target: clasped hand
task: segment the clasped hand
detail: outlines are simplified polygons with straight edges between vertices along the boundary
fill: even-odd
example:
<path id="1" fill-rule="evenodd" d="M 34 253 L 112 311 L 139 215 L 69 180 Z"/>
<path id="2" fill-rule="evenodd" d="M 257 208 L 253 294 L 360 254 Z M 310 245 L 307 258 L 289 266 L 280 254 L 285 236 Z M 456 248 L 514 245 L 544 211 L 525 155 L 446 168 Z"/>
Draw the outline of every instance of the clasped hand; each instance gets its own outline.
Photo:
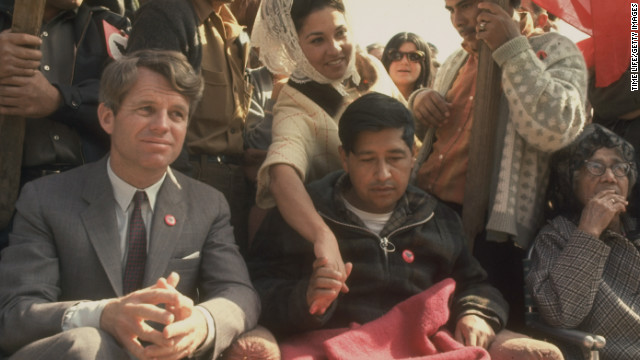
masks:
<path id="1" fill-rule="evenodd" d="M 125 296 L 109 301 L 103 311 L 100 322 L 101 328 L 110 333 L 122 346 L 139 359 L 181 359 L 193 353 L 202 343 L 207 335 L 207 324 L 202 313 L 195 308 L 192 300 L 178 292 L 175 288 L 180 280 L 177 273 L 172 273 L 167 279 L 161 278 L 153 286 L 133 292 Z M 160 331 L 155 329 L 148 324 L 149 320 L 164 325 L 164 329 Z M 143 347 L 142 342 L 150 344 Z M 164 308 L 158 307 L 162 304 Z"/>

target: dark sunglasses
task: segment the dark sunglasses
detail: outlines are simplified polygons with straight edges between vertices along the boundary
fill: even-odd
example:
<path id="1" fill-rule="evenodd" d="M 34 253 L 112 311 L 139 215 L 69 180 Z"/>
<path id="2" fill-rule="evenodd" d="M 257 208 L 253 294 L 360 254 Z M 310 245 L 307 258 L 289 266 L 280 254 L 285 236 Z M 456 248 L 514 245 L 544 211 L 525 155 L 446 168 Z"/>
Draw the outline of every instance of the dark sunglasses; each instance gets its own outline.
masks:
<path id="1" fill-rule="evenodd" d="M 425 56 L 425 53 L 421 51 L 404 52 L 396 51 L 398 50 L 393 50 L 389 52 L 389 58 L 393 61 L 400 61 L 406 56 L 409 61 L 414 62 L 419 62 L 423 60 Z"/>

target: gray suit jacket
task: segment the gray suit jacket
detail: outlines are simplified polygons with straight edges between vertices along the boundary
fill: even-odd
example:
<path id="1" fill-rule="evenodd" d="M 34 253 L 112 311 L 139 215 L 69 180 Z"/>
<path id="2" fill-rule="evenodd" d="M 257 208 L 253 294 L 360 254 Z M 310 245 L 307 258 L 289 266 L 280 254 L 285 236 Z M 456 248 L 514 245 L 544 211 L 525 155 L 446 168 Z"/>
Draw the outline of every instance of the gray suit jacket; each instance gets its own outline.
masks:
<path id="1" fill-rule="evenodd" d="M 0 265 L 0 348 L 11 353 L 34 341 L 59 333 L 64 312 L 80 300 L 97 300 L 122 296 L 122 264 L 115 212 L 115 201 L 111 184 L 108 178 L 106 158 L 98 162 L 81 167 L 59 175 L 48 176 L 25 185 L 16 206 L 17 210 L 9 246 L 3 251 Z M 177 185 L 168 175 L 158 194 L 151 226 L 149 247 L 143 287 L 153 285 L 159 277 L 167 277 L 173 270 L 181 275 L 178 290 L 206 308 L 213 316 L 216 329 L 214 357 L 226 348 L 240 333 L 255 326 L 259 313 L 259 299 L 251 284 L 245 264 L 234 241 L 229 219 L 228 205 L 222 194 L 210 187 L 176 172 Z M 167 225 L 165 215 L 173 215 L 177 221 L 174 226 Z M 188 256 L 200 251 L 200 257 Z"/>

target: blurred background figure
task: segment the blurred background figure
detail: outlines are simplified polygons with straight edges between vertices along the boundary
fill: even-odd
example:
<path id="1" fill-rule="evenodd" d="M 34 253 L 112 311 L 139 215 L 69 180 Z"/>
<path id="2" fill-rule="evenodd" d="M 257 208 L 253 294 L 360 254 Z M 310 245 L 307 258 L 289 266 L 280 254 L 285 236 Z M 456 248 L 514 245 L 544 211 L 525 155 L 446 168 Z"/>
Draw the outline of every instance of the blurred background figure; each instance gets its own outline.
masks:
<path id="1" fill-rule="evenodd" d="M 427 87 L 431 77 L 431 53 L 428 45 L 421 37 L 413 33 L 407 32 L 401 32 L 392 37 L 384 48 L 382 59 L 383 64 L 395 84 L 406 99 L 410 96 L 413 91 L 420 88 Z"/>
<path id="2" fill-rule="evenodd" d="M 367 53 L 381 60 L 383 55 L 384 47 L 382 44 L 378 43 L 372 43 L 366 47 Z"/>

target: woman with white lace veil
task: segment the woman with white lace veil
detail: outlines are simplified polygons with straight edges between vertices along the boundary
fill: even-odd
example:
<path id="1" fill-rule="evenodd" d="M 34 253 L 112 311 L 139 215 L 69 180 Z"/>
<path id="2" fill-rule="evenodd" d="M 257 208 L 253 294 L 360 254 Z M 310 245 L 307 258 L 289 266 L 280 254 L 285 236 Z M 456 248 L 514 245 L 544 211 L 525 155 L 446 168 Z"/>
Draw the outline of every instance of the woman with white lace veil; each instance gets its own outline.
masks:
<path id="1" fill-rule="evenodd" d="M 342 283 L 342 290 L 346 290 L 345 282 L 350 266 L 345 266 L 340 255 L 335 237 L 319 215 L 303 185 L 341 168 L 337 122 L 347 105 L 366 92 L 377 91 L 404 100 L 382 66 L 380 62 L 357 52 L 346 17 L 343 0 L 263 0 L 257 16 L 252 35 L 252 46 L 259 48 L 261 61 L 273 74 L 282 74 L 289 77 L 289 81 L 281 90 L 273 112 L 272 141 L 266 159 L 258 173 L 257 205 L 263 208 L 278 207 L 284 219 L 307 240 L 313 243 L 316 257 L 327 259 L 316 261 L 316 266 L 326 265 Z M 318 302 L 311 306 L 312 313 L 323 314 L 327 304 L 338 296 L 336 291 L 326 303 Z"/>

